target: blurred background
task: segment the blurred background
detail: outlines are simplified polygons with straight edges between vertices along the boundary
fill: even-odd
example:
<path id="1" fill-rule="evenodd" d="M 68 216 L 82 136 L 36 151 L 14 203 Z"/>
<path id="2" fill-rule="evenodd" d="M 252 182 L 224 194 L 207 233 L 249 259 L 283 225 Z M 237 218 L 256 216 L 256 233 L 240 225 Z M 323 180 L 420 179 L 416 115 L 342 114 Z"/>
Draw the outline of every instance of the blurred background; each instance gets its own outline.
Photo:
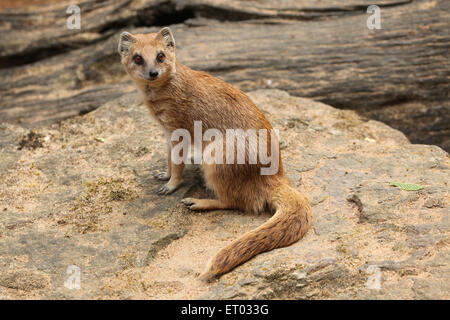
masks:
<path id="1" fill-rule="evenodd" d="M 343 109 L 352 109 L 368 119 L 379 120 L 403 132 L 413 143 L 434 144 L 450 151 L 450 106 L 449 102 L 450 74 L 450 0 L 380 0 L 376 2 L 363 0 L 124 0 L 86 1 L 24 0 L 1 0 L 0 8 L 0 123 L 10 123 L 32 128 L 90 112 L 106 102 L 134 90 L 120 63 L 116 48 L 119 34 L 125 30 L 135 33 L 155 32 L 163 26 L 171 26 L 176 39 L 178 60 L 192 68 L 206 71 L 246 91 L 264 88 L 271 88 L 284 90 L 295 96 L 307 97 Z M 368 29 L 367 22 L 372 13 L 367 13 L 368 6 L 374 4 L 380 7 L 380 29 Z M 66 11 L 70 5 L 78 5 L 80 28 L 72 28 L 75 11 Z"/>

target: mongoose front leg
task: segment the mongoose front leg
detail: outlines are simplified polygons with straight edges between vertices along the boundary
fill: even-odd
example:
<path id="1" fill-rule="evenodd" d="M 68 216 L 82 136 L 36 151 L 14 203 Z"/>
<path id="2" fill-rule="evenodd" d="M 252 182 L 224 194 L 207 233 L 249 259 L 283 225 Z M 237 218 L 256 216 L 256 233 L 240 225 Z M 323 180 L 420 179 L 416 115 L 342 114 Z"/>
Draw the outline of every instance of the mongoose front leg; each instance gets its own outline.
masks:
<path id="1" fill-rule="evenodd" d="M 171 168 L 171 176 L 168 182 L 159 189 L 158 189 L 157 193 L 161 195 L 164 195 L 169 194 L 175 191 L 180 185 L 182 181 L 182 173 L 184 169 L 184 164 L 176 165 L 172 163 Z"/>
<path id="2" fill-rule="evenodd" d="M 231 207 L 222 201 L 221 200 L 213 199 L 205 199 L 189 198 L 185 198 L 180 201 L 183 203 L 190 209 L 193 210 L 205 210 L 226 209 L 231 209 Z"/>
<path id="3" fill-rule="evenodd" d="M 154 178 L 155 178 L 162 181 L 166 181 L 170 179 L 171 177 L 171 146 L 169 142 L 167 144 L 167 171 L 163 172 L 158 172 L 154 173 Z"/>
<path id="4" fill-rule="evenodd" d="M 164 195 L 169 194 L 175 191 L 180 185 L 182 181 L 182 175 L 184 168 L 184 163 L 178 164 L 173 163 L 171 160 L 171 145 L 169 145 L 168 156 L 168 174 L 170 178 L 168 182 L 159 189 L 158 188 L 157 194 Z"/>

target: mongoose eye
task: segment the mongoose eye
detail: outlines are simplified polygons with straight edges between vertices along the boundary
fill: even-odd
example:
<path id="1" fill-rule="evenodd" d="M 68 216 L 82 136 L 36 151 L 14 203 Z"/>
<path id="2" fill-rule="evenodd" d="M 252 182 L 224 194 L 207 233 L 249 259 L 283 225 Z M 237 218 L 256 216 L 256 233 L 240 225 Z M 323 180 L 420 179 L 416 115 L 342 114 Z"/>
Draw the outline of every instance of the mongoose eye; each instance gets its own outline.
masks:
<path id="1" fill-rule="evenodd" d="M 136 55 L 133 57 L 133 61 L 138 65 L 142 65 L 143 64 L 143 60 L 142 56 L 138 55 Z"/>
<path id="2" fill-rule="evenodd" d="M 157 62 L 161 63 L 164 62 L 165 58 L 165 55 L 163 53 L 159 53 L 157 56 Z"/>

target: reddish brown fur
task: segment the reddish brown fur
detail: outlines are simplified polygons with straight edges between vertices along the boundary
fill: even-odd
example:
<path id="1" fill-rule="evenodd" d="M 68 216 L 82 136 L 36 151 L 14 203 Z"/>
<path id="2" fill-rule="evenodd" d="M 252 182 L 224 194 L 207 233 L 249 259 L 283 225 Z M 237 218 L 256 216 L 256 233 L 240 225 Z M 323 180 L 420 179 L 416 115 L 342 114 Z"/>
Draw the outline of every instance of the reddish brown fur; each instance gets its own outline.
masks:
<path id="1" fill-rule="evenodd" d="M 193 70 L 177 62 L 175 56 L 175 45 L 171 31 L 164 27 L 158 34 L 130 35 L 123 36 L 119 48 L 125 69 L 140 90 L 151 113 L 161 125 L 166 134 L 170 151 L 170 133 L 179 128 L 187 129 L 193 137 L 194 121 L 202 120 L 203 132 L 210 128 L 216 128 L 223 132 L 227 129 L 236 128 L 245 129 L 264 129 L 271 130 L 272 126 L 263 114 L 243 92 L 207 73 Z M 311 209 L 305 196 L 291 186 L 284 174 L 280 155 L 278 172 L 274 175 L 260 175 L 261 164 L 203 164 L 205 179 L 208 187 L 215 191 L 219 200 L 186 198 L 182 201 L 193 210 L 235 208 L 253 212 L 260 212 L 269 207 L 277 210 L 268 221 L 258 228 L 244 235 L 219 251 L 210 263 L 202 278 L 208 280 L 225 273 L 259 253 L 292 244 L 301 238 L 311 226 Z M 171 193 L 181 184 L 184 165 L 176 165 L 171 162 L 169 151 L 168 172 L 158 177 L 170 181 L 161 189 L 161 193 Z M 137 51 L 150 66 L 155 65 L 161 72 L 157 80 L 150 80 L 142 77 L 145 67 L 136 66 L 133 61 L 133 56 Z M 167 59 L 161 64 L 153 62 L 158 51 L 164 51 Z"/>

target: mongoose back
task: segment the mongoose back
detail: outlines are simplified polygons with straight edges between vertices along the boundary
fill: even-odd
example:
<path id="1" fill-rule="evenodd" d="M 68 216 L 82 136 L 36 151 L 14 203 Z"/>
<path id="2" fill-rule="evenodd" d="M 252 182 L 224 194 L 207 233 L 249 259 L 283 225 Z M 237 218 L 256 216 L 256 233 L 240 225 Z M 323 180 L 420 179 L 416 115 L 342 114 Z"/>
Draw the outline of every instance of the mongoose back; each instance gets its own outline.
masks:
<path id="1" fill-rule="evenodd" d="M 118 48 L 123 66 L 128 74 L 142 94 L 143 99 L 151 114 L 161 126 L 166 136 L 168 148 L 168 171 L 154 176 L 160 179 L 169 181 L 158 190 L 158 194 L 167 194 L 176 190 L 182 182 L 184 163 L 178 164 L 171 160 L 171 151 L 175 144 L 171 139 L 171 133 L 178 129 L 186 129 L 193 137 L 194 131 L 194 121 L 201 121 L 203 131 L 212 128 L 224 133 L 229 129 L 273 130 L 271 124 L 246 94 L 227 83 L 204 72 L 196 71 L 176 61 L 174 36 L 167 26 L 156 33 L 133 35 L 125 31 L 121 34 Z M 201 163 L 207 187 L 215 192 L 217 199 L 206 199 L 186 198 L 181 201 L 192 210 L 236 209 L 258 213 L 268 209 L 276 213 L 261 226 L 245 234 L 222 249 L 211 259 L 200 279 L 209 281 L 229 271 L 260 253 L 277 248 L 288 246 L 302 238 L 311 226 L 311 209 L 307 199 L 304 195 L 291 186 L 283 171 L 281 156 L 278 151 L 278 170 L 273 174 L 262 175 L 260 169 L 266 166 L 258 158 L 257 163 L 250 163 L 248 154 L 251 148 L 246 146 L 245 164 L 213 163 Z M 278 149 L 279 143 L 276 137 L 268 136 L 262 144 L 275 142 Z M 203 151 L 209 143 L 203 141 Z"/>

